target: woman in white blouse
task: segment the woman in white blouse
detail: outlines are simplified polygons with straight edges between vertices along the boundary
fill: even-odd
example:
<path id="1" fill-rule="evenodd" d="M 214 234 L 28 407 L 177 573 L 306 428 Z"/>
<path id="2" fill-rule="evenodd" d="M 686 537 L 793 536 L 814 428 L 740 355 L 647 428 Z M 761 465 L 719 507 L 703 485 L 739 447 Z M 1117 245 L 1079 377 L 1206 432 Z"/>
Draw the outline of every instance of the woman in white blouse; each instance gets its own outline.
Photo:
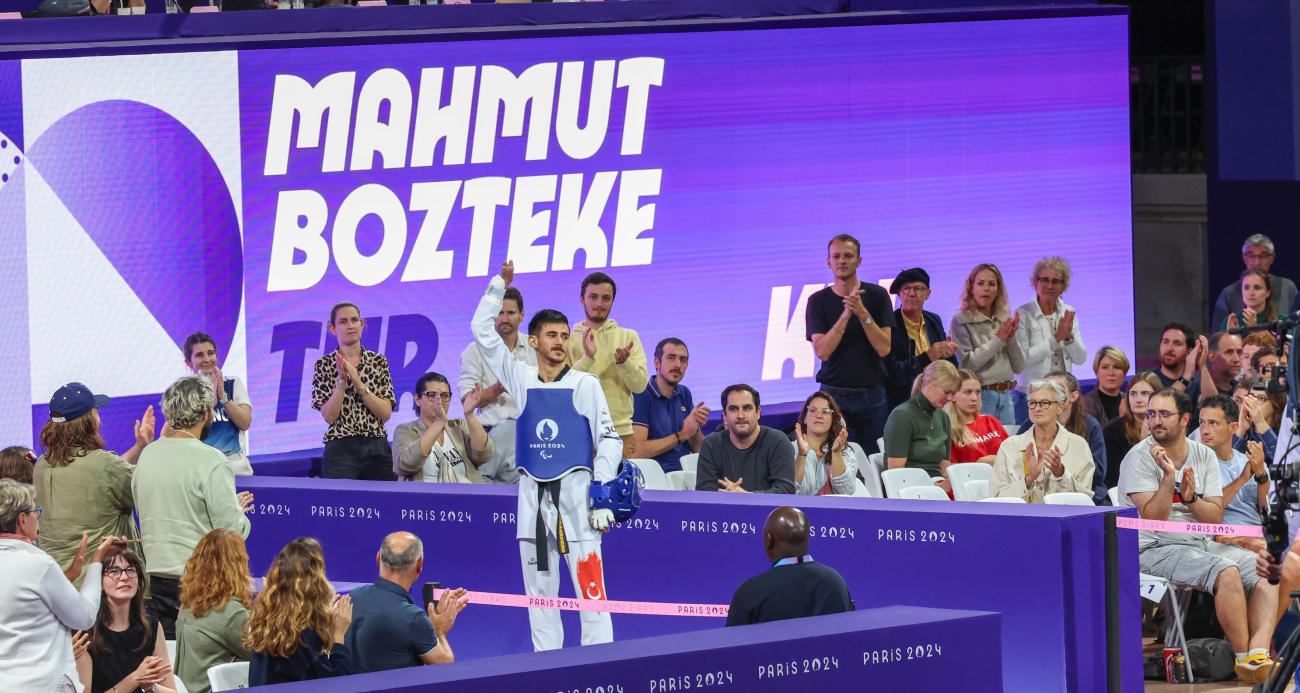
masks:
<path id="1" fill-rule="evenodd" d="M 1029 418 L 1024 403 L 1028 394 L 1027 386 L 1030 382 L 1044 378 L 1053 371 L 1072 371 L 1074 365 L 1086 363 L 1087 355 L 1074 309 L 1059 298 L 1071 287 L 1071 269 L 1069 263 L 1061 257 L 1046 257 L 1035 263 L 1031 277 L 1031 282 L 1036 293 L 1035 299 L 1016 309 L 1020 324 L 1015 336 L 1025 357 L 1025 367 L 1019 379 L 1015 397 L 1017 425 Z"/>
<path id="2" fill-rule="evenodd" d="M 34 545 L 38 535 L 40 508 L 36 506 L 34 487 L 4 478 L 0 483 L 0 576 L 0 642 L 0 691 L 44 693 L 79 693 L 84 689 L 77 676 L 71 631 L 89 629 L 94 623 L 99 607 L 103 561 L 123 548 L 116 537 L 104 536 L 86 566 L 81 591 L 77 590 L 52 558 Z M 84 542 L 80 555 L 84 557 Z"/>
<path id="3" fill-rule="evenodd" d="M 1031 503 L 1043 503 L 1045 495 L 1062 492 L 1078 492 L 1093 497 L 1092 487 L 1095 464 L 1087 441 L 1058 423 L 1058 418 L 1069 396 L 1066 386 L 1054 380 L 1038 380 L 1030 383 L 1028 405 L 1032 427 L 1024 433 L 1008 438 L 999 449 L 989 483 L 990 495 L 996 497 L 1017 497 Z"/>
<path id="4" fill-rule="evenodd" d="M 791 442 L 795 449 L 795 482 L 797 495 L 853 495 L 858 465 L 854 451 L 847 443 L 848 435 L 839 407 L 832 396 L 825 392 L 817 392 L 807 399 L 800 415 L 800 422 L 795 426 L 796 440 Z"/>

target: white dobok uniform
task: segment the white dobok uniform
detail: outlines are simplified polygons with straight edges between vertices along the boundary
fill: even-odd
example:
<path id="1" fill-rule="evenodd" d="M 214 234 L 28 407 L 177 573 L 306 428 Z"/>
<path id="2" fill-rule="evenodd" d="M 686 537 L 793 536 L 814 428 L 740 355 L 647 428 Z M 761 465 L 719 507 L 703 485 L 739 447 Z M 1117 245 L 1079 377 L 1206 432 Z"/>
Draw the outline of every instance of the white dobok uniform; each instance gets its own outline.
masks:
<path id="1" fill-rule="evenodd" d="M 615 431 L 600 381 L 595 375 L 565 368 L 555 382 L 542 382 L 537 367 L 516 360 L 495 330 L 494 322 L 501 309 L 505 288 L 504 279 L 494 276 L 475 313 L 471 327 L 486 364 L 517 404 L 519 423 L 516 429 L 516 465 L 520 472 L 516 522 L 526 595 L 558 597 L 559 581 L 558 562 L 562 549 L 567 548 L 566 564 L 578 598 L 606 599 L 600 546 L 602 534 L 591 527 L 590 488 L 593 477 L 603 484 L 615 479 L 622 454 L 622 441 Z M 558 609 L 528 609 L 535 651 L 558 649 L 563 646 L 563 629 Z M 613 642 L 611 614 L 583 611 L 581 615 L 583 645 Z M 540 556 L 538 552 L 539 530 L 544 532 L 545 548 Z M 545 527 L 537 527 L 539 515 Z"/>

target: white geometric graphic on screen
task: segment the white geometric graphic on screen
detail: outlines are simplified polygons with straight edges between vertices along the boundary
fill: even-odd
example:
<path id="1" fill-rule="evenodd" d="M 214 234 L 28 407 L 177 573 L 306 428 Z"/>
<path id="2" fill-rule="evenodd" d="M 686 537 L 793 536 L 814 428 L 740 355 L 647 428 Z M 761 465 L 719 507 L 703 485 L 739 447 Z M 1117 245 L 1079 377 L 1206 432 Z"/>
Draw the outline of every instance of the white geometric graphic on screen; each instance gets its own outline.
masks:
<path id="1" fill-rule="evenodd" d="M 0 131 L 0 189 L 7 185 L 14 172 L 25 158 L 24 153 L 20 151 L 12 139 L 6 134 Z"/>
<path id="2" fill-rule="evenodd" d="M 159 393 L 184 371 L 181 351 L 43 181 L 29 168 L 27 177 L 32 403 L 47 402 L 52 390 L 70 379 L 70 369 L 94 374 L 79 377 L 96 392 L 114 396 Z M 212 156 L 230 192 L 242 232 L 242 185 L 240 166 L 238 63 L 235 51 L 220 52 L 23 60 L 24 141 L 33 142 L 59 119 L 81 107 L 104 100 L 130 100 L 150 105 L 171 115 L 193 133 Z M 74 322 L 52 313 L 48 277 L 35 271 L 37 263 L 44 269 L 78 267 L 80 287 L 97 307 Z M 247 376 L 247 353 L 242 301 L 239 320 L 223 369 L 227 375 Z M 96 269 L 89 271 L 80 266 L 84 261 Z M 94 351 L 94 359 L 81 352 Z"/>
<path id="3" fill-rule="evenodd" d="M 158 393 L 183 372 L 182 352 L 35 169 L 29 165 L 25 172 L 27 211 L 28 272 L 32 403 L 48 402 L 55 389 L 72 380 L 84 383 L 95 392 L 118 396 Z"/>

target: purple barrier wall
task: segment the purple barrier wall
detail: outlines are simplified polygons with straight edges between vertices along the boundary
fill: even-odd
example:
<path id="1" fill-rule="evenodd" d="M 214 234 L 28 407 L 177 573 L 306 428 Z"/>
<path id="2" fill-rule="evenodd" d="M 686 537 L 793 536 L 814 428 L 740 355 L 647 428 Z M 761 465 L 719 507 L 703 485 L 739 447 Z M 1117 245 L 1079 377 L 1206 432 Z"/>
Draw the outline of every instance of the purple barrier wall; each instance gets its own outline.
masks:
<path id="1" fill-rule="evenodd" d="M 687 633 L 574 649 L 459 662 L 454 666 L 427 667 L 268 687 L 270 691 L 314 691 L 319 693 L 521 691 L 591 691 L 595 693 L 655 693 L 721 687 L 750 691 L 815 692 L 890 690 L 918 693 L 951 691 L 956 680 L 965 693 L 993 693 L 1002 691 L 1000 618 L 998 614 L 905 607 L 885 608 L 700 633 Z"/>
<path id="2" fill-rule="evenodd" d="M 1105 688 L 1103 508 L 956 503 L 849 498 L 784 497 L 649 491 L 637 518 L 610 531 L 603 546 L 609 599 L 682 603 L 727 604 L 740 582 L 767 569 L 759 533 L 768 512 L 778 505 L 794 503 L 806 511 L 815 530 L 809 553 L 843 573 L 859 609 L 898 605 L 1002 612 L 1006 691 L 1104 692 Z M 245 477 L 237 485 L 257 496 L 249 549 L 255 574 L 263 573 L 280 547 L 299 535 L 315 536 L 325 546 L 328 574 L 339 581 L 371 581 L 376 576 L 375 555 L 383 535 L 400 529 L 417 533 L 427 546 L 424 578 L 477 591 L 523 594 L 514 522 L 515 488 L 503 487 Z M 524 652 L 532 649 L 524 610 L 473 604 L 456 624 L 455 647 L 462 660 Z M 1125 691 L 1142 691 L 1140 628 L 1136 534 L 1122 531 L 1120 572 Z M 616 639 L 622 640 L 722 627 L 719 618 L 614 615 Z M 577 645 L 578 618 L 565 612 L 569 644 Z M 560 595 L 574 596 L 566 581 Z"/>

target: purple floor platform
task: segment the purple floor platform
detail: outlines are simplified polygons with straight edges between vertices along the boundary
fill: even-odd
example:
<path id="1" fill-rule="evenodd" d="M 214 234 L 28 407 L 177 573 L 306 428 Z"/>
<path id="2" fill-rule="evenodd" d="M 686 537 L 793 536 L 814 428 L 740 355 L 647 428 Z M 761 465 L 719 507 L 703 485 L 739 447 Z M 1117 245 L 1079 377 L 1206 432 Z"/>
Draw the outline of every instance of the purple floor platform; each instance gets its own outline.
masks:
<path id="1" fill-rule="evenodd" d="M 424 692 L 455 693 L 514 691 L 588 691 L 604 693 L 656 693 L 718 687 L 735 690 L 832 693 L 842 691 L 879 691 L 993 693 L 1002 691 L 1000 616 L 992 613 L 905 607 L 886 608 L 706 632 L 685 633 L 560 651 L 529 653 L 457 663 L 453 666 L 427 667 L 268 687 L 267 691 L 314 691 L 320 693 Z"/>
<path id="2" fill-rule="evenodd" d="M 845 576 L 859 610 L 896 605 L 1001 612 L 1005 691 L 1099 693 L 1106 689 L 1103 520 L 1105 508 L 723 494 L 649 491 L 637 518 L 612 530 L 603 543 L 609 599 L 682 603 L 727 604 L 740 582 L 767 569 L 759 533 L 769 510 L 787 502 L 805 509 L 815 529 L 809 553 Z M 369 582 L 376 576 L 375 558 L 382 536 L 397 530 L 413 531 L 425 541 L 425 579 L 478 591 L 523 594 L 515 529 L 516 488 L 505 487 L 244 477 L 237 486 L 256 495 L 249 550 L 255 575 L 263 573 L 279 548 L 297 536 L 316 536 L 325 547 L 328 575 L 339 581 Z M 453 644 L 462 661 L 531 650 L 526 612 L 513 608 L 471 604 L 456 625 Z M 1124 691 L 1142 691 L 1140 619 L 1136 533 L 1120 530 L 1120 573 Z M 722 618 L 614 615 L 615 638 L 622 640 L 722 628 Z M 570 646 L 577 644 L 578 618 L 567 611 L 564 618 Z M 574 596 L 567 581 L 562 581 L 561 596 Z"/>

